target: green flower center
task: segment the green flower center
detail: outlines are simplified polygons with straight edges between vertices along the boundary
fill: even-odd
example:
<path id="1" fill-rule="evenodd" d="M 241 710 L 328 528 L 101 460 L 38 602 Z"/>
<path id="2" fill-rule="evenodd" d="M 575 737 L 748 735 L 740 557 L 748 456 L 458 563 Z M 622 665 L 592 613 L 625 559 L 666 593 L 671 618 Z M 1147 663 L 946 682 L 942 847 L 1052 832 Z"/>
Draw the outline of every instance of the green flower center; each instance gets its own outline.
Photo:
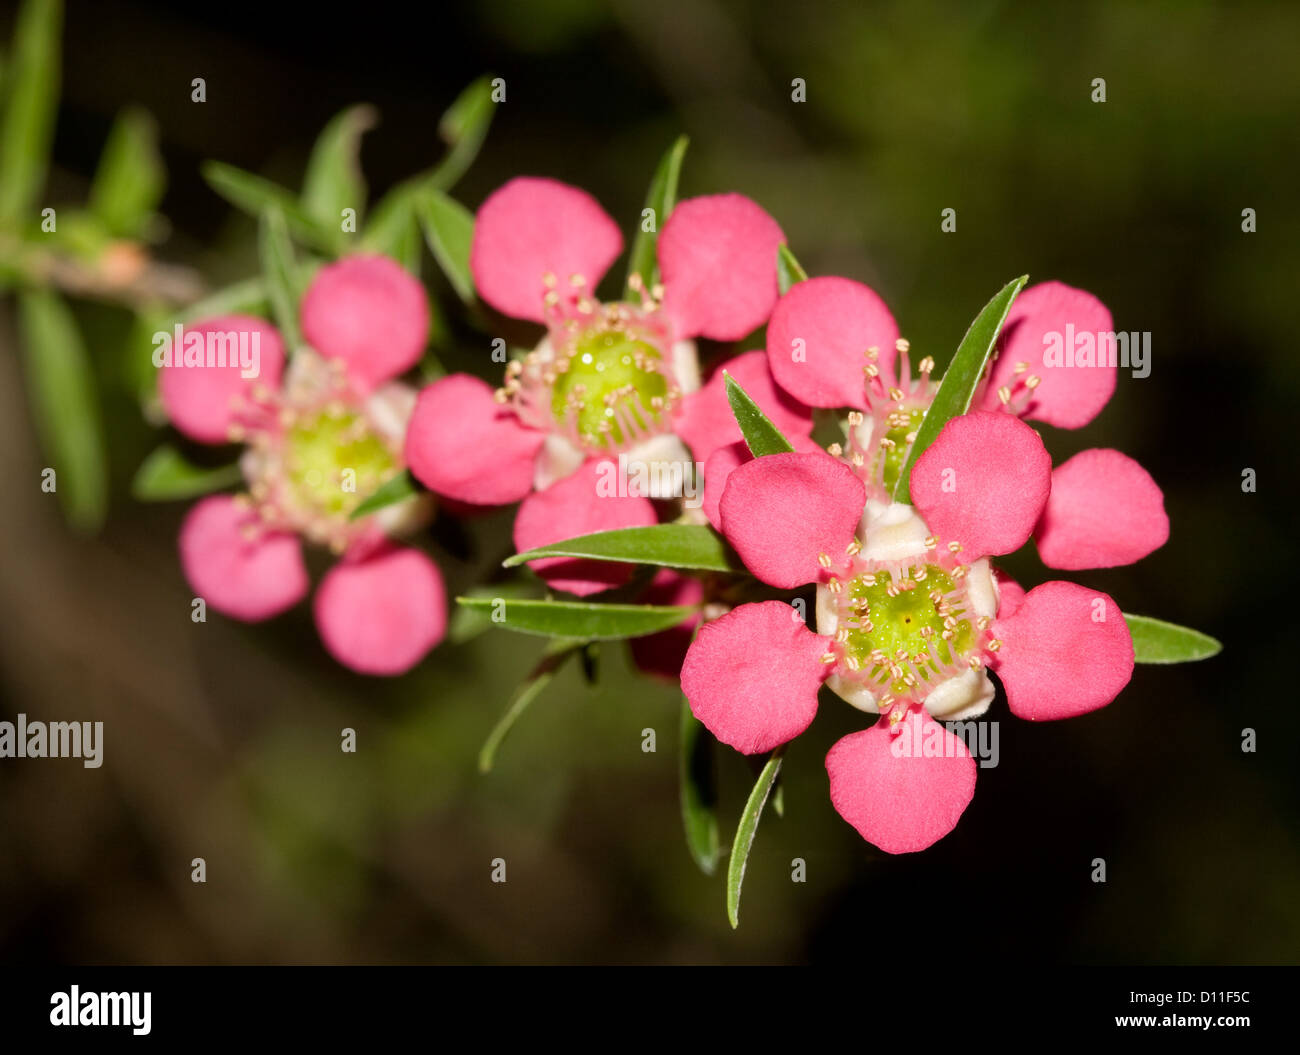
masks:
<path id="1" fill-rule="evenodd" d="M 977 636 L 965 609 L 964 596 L 950 574 L 933 564 L 918 565 L 894 576 L 887 572 L 864 573 L 844 583 L 840 598 L 839 638 L 845 663 L 892 693 L 905 696 L 910 688 L 908 677 L 925 682 L 963 659 Z"/>
<path id="2" fill-rule="evenodd" d="M 873 466 L 873 473 L 883 469 L 883 481 L 885 490 L 891 495 L 894 491 L 911 445 L 909 435 L 913 437 L 925 415 L 925 407 L 919 407 L 908 410 L 896 410 L 891 412 L 886 420 L 890 426 L 884 433 L 884 438 L 890 442 L 880 444 L 876 462 Z"/>
<path id="3" fill-rule="evenodd" d="M 388 447 L 360 414 L 343 408 L 328 408 L 314 417 L 298 419 L 288 430 L 285 439 L 285 466 L 287 482 L 295 499 L 307 512 L 328 517 L 346 517 L 362 502 L 399 471 L 399 464 Z"/>
<path id="4" fill-rule="evenodd" d="M 620 330 L 599 331 L 576 341 L 557 365 L 551 400 L 551 411 L 558 423 L 572 425 L 584 445 L 599 448 L 619 446 L 641 433 L 659 431 L 668 400 L 669 386 L 659 349 Z"/>

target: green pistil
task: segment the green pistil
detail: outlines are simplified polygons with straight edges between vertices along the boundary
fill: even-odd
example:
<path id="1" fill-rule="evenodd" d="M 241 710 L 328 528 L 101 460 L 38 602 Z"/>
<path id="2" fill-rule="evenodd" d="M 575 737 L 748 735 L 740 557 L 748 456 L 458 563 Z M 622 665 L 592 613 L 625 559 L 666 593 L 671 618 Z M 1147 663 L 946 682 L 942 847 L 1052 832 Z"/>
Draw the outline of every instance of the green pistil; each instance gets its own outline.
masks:
<path id="1" fill-rule="evenodd" d="M 885 432 L 885 438 L 892 442 L 892 446 L 882 446 L 878 457 L 883 459 L 883 480 L 885 490 L 892 494 L 897 483 L 910 446 L 907 437 L 918 429 L 924 417 L 925 412 L 924 408 L 915 408 L 909 411 L 897 412 L 907 414 L 909 424 L 895 426 Z"/>
<path id="2" fill-rule="evenodd" d="M 596 446 L 617 446 L 625 441 L 624 431 L 618 420 L 620 411 L 630 417 L 635 430 L 652 430 L 663 412 L 652 408 L 652 400 L 667 400 L 668 382 L 660 367 L 662 356 L 654 346 L 620 331 L 607 331 L 584 337 L 572 347 L 567 369 L 557 374 L 552 393 L 552 413 L 561 424 L 573 421 L 581 439 Z"/>
<path id="3" fill-rule="evenodd" d="M 890 678 L 889 665 L 896 662 L 905 669 L 910 665 L 925 673 L 934 669 L 930 660 L 917 664 L 912 657 L 927 651 L 939 666 L 948 666 L 967 652 L 973 642 L 973 629 L 969 620 L 956 615 L 951 640 L 944 640 L 944 617 L 938 612 L 939 604 L 930 596 L 937 590 L 945 599 L 953 594 L 955 587 L 951 577 L 936 565 L 926 565 L 924 580 L 909 579 L 913 587 L 890 594 L 891 580 L 887 573 L 877 573 L 872 584 L 864 574 L 846 583 L 840 626 L 848 634 L 843 646 L 845 659 L 854 659 L 875 683 Z M 889 690 L 898 695 L 906 695 L 910 688 L 900 677 L 889 681 Z M 870 657 L 874 649 L 884 654 L 887 662 L 881 665 Z M 907 660 L 895 660 L 900 649 L 906 652 Z"/>
<path id="4" fill-rule="evenodd" d="M 313 418 L 301 419 L 289 429 L 286 439 L 286 469 L 293 492 L 306 508 L 327 516 L 345 516 L 393 475 L 398 467 L 388 448 L 357 413 L 345 410 L 340 412 L 326 411 Z"/>

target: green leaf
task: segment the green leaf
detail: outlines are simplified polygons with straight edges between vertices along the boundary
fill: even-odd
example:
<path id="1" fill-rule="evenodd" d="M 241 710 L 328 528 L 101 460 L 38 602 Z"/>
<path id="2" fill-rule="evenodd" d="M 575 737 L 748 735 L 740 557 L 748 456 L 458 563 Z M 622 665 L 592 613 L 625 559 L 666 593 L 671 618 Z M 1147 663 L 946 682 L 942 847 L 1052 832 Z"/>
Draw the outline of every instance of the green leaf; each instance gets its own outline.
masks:
<path id="1" fill-rule="evenodd" d="M 420 196 L 418 212 L 428 245 L 440 267 L 462 301 L 467 304 L 475 303 L 475 289 L 469 265 L 470 249 L 474 231 L 474 216 L 469 210 L 438 190 L 428 190 Z"/>
<path id="2" fill-rule="evenodd" d="M 1149 617 L 1123 613 L 1133 639 L 1136 663 L 1169 664 L 1202 660 L 1218 654 L 1222 649 L 1222 644 L 1212 637 L 1196 630 Z"/>
<path id="3" fill-rule="evenodd" d="M 100 413 L 92 366 L 70 309 L 59 296 L 48 290 L 26 290 L 19 295 L 19 311 L 25 372 L 30 403 L 44 451 L 56 473 L 55 486 L 67 520 L 75 529 L 93 533 L 102 523 L 107 507 L 107 468 Z"/>
<path id="4" fill-rule="evenodd" d="M 739 903 L 746 864 L 764 806 L 781 767 L 784 746 L 774 749 L 762 770 L 752 790 L 740 818 L 734 840 L 728 867 L 726 899 L 728 917 L 734 930 L 739 925 Z"/>
<path id="5" fill-rule="evenodd" d="M 481 608 L 461 604 L 452 612 L 447 637 L 452 644 L 462 644 L 473 639 L 494 626 L 491 607 Z M 468 599 L 490 601 L 496 598 L 517 599 L 537 599 L 538 585 L 532 581 L 520 580 L 473 587 L 466 592 Z"/>
<path id="6" fill-rule="evenodd" d="M 720 854 L 719 826 L 716 807 L 717 799 L 716 771 L 713 738 L 694 716 L 684 697 L 681 703 L 679 772 L 681 812 L 688 849 L 696 863 L 706 875 L 712 875 L 716 869 Z"/>
<path id="7" fill-rule="evenodd" d="M 349 520 L 355 520 L 388 506 L 416 497 L 426 492 L 418 486 L 411 473 L 407 470 L 395 476 L 383 484 L 357 506 L 349 516 Z"/>
<path id="8" fill-rule="evenodd" d="M 535 600 L 514 600 L 504 597 L 458 597 L 456 602 L 467 607 L 490 613 L 494 624 L 502 628 L 529 634 L 591 640 L 613 640 L 647 635 L 675 626 L 696 612 L 691 606 L 661 606 L 614 604 L 597 604 L 573 601 Z"/>
<path id="9" fill-rule="evenodd" d="M 559 670 L 570 658 L 584 649 L 586 642 L 555 642 L 547 651 L 539 662 L 527 676 L 514 695 L 507 709 L 482 746 L 478 758 L 479 773 L 487 774 L 492 769 L 498 748 L 520 716 L 551 682 Z"/>
<path id="10" fill-rule="evenodd" d="M 739 384 L 724 371 L 726 393 L 731 409 L 752 454 L 756 457 L 772 454 L 793 452 L 794 448 Z"/>
<path id="11" fill-rule="evenodd" d="M 182 321 L 196 321 L 231 314 L 262 314 L 269 310 L 269 305 L 266 280 L 259 275 L 224 287 L 187 306 L 177 317 Z"/>
<path id="12" fill-rule="evenodd" d="M 645 209 L 653 210 L 655 230 L 648 232 L 640 227 L 633 243 L 629 259 L 627 299 L 635 299 L 631 283 L 632 275 L 639 275 L 644 288 L 648 290 L 658 284 L 657 245 L 658 233 L 675 207 L 681 165 L 690 140 L 684 134 L 674 142 L 660 160 L 645 199 Z"/>
<path id="13" fill-rule="evenodd" d="M 415 212 L 416 192 L 409 186 L 401 185 L 384 196 L 370 213 L 360 241 L 361 247 L 366 251 L 380 253 L 397 260 L 408 271 L 419 278 L 420 271 L 420 231 Z"/>
<path id="14" fill-rule="evenodd" d="M 0 223 L 15 225 L 33 208 L 43 187 L 48 167 L 60 81 L 60 43 L 63 9 L 60 0 L 27 0 L 19 12 L 14 33 L 12 59 L 7 74 L 7 98 L 0 127 Z"/>
<path id="15" fill-rule="evenodd" d="M 808 276 L 787 245 L 783 243 L 778 247 L 777 256 L 777 268 L 779 291 L 783 296 L 794 284 L 807 280 Z"/>
<path id="16" fill-rule="evenodd" d="M 233 205 L 252 216 L 259 217 L 270 207 L 278 208 L 292 234 L 317 248 L 332 252 L 335 241 L 332 229 L 322 227 L 302 208 L 294 194 L 286 188 L 260 176 L 220 162 L 208 161 L 201 165 L 201 175 L 215 191 Z"/>
<path id="17" fill-rule="evenodd" d="M 362 215 L 366 194 L 366 186 L 359 160 L 361 140 L 365 132 L 375 125 L 377 117 L 375 109 L 367 105 L 353 105 L 335 116 L 326 126 L 316 141 L 309 159 L 300 201 L 303 211 L 323 229 L 331 232 L 335 246 L 341 250 L 347 244 L 348 236 L 342 229 L 342 210 L 352 208 L 358 218 Z"/>
<path id="18" fill-rule="evenodd" d="M 492 78 L 486 74 L 469 85 L 440 119 L 439 134 L 450 148 L 446 156 L 428 176 L 426 186 L 443 191 L 450 190 L 475 160 L 485 139 L 497 106 L 492 99 Z"/>
<path id="19" fill-rule="evenodd" d="M 115 122 L 102 153 L 89 197 L 89 207 L 113 236 L 124 238 L 140 238 L 144 236 L 165 189 L 166 173 L 157 145 L 157 127 L 152 117 L 143 110 L 131 108 L 122 112 Z"/>
<path id="20" fill-rule="evenodd" d="M 259 224 L 259 252 L 266 292 L 273 316 L 290 354 L 294 353 L 301 343 L 298 321 L 298 299 L 296 287 L 297 266 L 284 215 L 278 207 L 271 205 L 263 211 Z"/>
<path id="21" fill-rule="evenodd" d="M 214 469 L 202 468 L 191 463 L 173 446 L 164 444 L 153 451 L 141 464 L 132 483 L 132 494 L 139 501 L 166 501 L 190 498 L 233 486 L 243 479 L 238 463 Z"/>
<path id="22" fill-rule="evenodd" d="M 716 533 L 707 526 L 682 524 L 660 524 L 652 526 L 603 531 L 549 544 L 511 556 L 502 563 L 506 567 L 516 566 L 540 557 L 561 556 L 679 568 L 734 572 L 735 566 L 728 560 L 725 545 Z"/>
<path id="23" fill-rule="evenodd" d="M 1028 279 L 1027 274 L 1010 282 L 997 293 L 975 318 L 962 340 L 923 419 L 895 487 L 894 498 L 895 502 L 910 503 L 910 473 L 918 457 L 928 448 L 948 421 L 967 412 L 1011 306 Z"/>

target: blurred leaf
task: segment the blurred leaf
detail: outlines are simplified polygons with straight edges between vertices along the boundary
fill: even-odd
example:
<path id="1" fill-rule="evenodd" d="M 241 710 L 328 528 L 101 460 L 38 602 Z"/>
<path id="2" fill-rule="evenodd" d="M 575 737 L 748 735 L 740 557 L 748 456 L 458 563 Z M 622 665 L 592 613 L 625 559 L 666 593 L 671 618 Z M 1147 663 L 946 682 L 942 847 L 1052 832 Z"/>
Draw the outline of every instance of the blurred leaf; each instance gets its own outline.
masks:
<path id="1" fill-rule="evenodd" d="M 137 471 L 132 486 L 132 495 L 139 501 L 167 501 L 194 497 L 235 485 L 243 479 L 238 463 L 215 469 L 202 468 L 191 463 L 173 446 L 165 443 L 148 455 Z"/>
<path id="2" fill-rule="evenodd" d="M 90 208 L 113 236 L 125 238 L 141 238 L 165 191 L 166 173 L 157 145 L 157 127 L 152 117 L 143 110 L 132 108 L 122 112 L 114 124 L 102 153 L 89 197 Z"/>
<path id="3" fill-rule="evenodd" d="M 679 772 L 681 813 L 687 844 L 693 859 L 706 875 L 712 875 L 716 869 L 720 854 L 719 827 L 716 808 L 717 802 L 716 770 L 713 738 L 693 714 L 684 696 L 681 704 Z"/>
<path id="4" fill-rule="evenodd" d="M 808 276 L 787 245 L 783 243 L 778 247 L 777 256 L 777 268 L 779 291 L 783 296 L 794 284 L 807 280 Z"/>
<path id="5" fill-rule="evenodd" d="M 500 596 L 494 597 L 457 597 L 458 604 L 490 613 L 493 625 L 518 632 L 546 636 L 595 640 L 612 640 L 647 635 L 677 625 L 695 612 L 691 606 L 660 606 L 616 604 L 597 604 L 575 601 L 515 600 Z"/>
<path id="6" fill-rule="evenodd" d="M 726 900 L 728 917 L 733 928 L 738 927 L 741 890 L 747 861 L 763 809 L 781 767 L 784 745 L 774 750 L 769 757 L 752 790 L 740 818 L 734 840 L 728 867 Z"/>
<path id="7" fill-rule="evenodd" d="M 1222 644 L 1214 638 L 1195 630 L 1153 618 L 1123 613 L 1132 635 L 1136 662 L 1151 664 L 1169 664 L 1202 660 L 1218 654 L 1222 649 Z"/>
<path id="8" fill-rule="evenodd" d="M 739 384 L 724 371 L 726 393 L 730 406 L 751 453 L 756 457 L 772 454 L 793 452 L 794 448 Z"/>
<path id="9" fill-rule="evenodd" d="M 507 558 L 502 566 L 512 567 L 540 557 L 560 556 L 703 570 L 732 571 L 735 567 L 727 558 L 725 545 L 719 536 L 708 526 L 681 524 L 660 524 L 599 532 L 549 544 Z"/>
<path id="10" fill-rule="evenodd" d="M 895 486 L 894 501 L 910 504 L 910 473 L 918 457 L 928 448 L 948 421 L 967 412 L 1011 306 L 1028 279 L 1026 274 L 1005 285 L 979 313 L 966 332 L 917 431 L 917 435 Z"/>
<path id="11" fill-rule="evenodd" d="M 377 113 L 373 107 L 366 105 L 353 105 L 335 116 L 326 126 L 317 139 L 308 162 L 300 201 L 303 211 L 325 230 L 330 230 L 334 244 L 339 251 L 346 247 L 349 237 L 342 229 L 342 211 L 347 208 L 355 209 L 358 231 L 365 204 L 366 186 L 359 159 L 362 136 L 376 123 Z"/>
<path id="12" fill-rule="evenodd" d="M 382 254 L 397 260 L 404 268 L 418 278 L 420 274 L 420 230 L 415 213 L 415 191 L 408 186 L 399 186 L 384 196 L 371 212 L 359 243 L 364 250 Z"/>
<path id="13" fill-rule="evenodd" d="M 450 190 L 466 172 L 477 156 L 485 139 L 497 106 L 492 100 L 491 76 L 485 75 L 469 85 L 442 116 L 439 123 L 439 134 L 449 146 L 448 154 L 429 175 L 427 187 L 443 191 Z"/>
<path id="14" fill-rule="evenodd" d="M 19 314 L 29 401 L 45 452 L 56 472 L 56 490 L 69 523 L 78 530 L 92 532 L 101 526 L 107 507 L 107 469 L 100 414 L 92 367 L 71 311 L 58 295 L 48 290 L 26 290 L 19 295 Z"/>
<path id="15" fill-rule="evenodd" d="M 6 79 L 7 96 L 0 128 L 0 224 L 15 225 L 34 207 L 43 188 L 48 166 L 60 81 L 60 40 L 62 25 L 62 3 L 58 0 L 27 0 L 19 11 L 12 44 L 12 57 Z"/>
<path id="16" fill-rule="evenodd" d="M 684 134 L 675 141 L 660 161 L 648 190 L 644 208 L 654 210 L 655 230 L 647 233 L 640 225 L 629 258 L 627 297 L 633 300 L 634 292 L 631 283 L 632 274 L 639 275 L 644 288 L 648 290 L 658 284 L 657 245 L 658 234 L 675 205 L 682 161 L 690 140 Z"/>
<path id="17" fill-rule="evenodd" d="M 187 306 L 177 317 L 183 321 L 198 321 L 230 314 L 247 314 L 258 315 L 267 312 L 270 308 L 265 279 L 260 275 L 224 287 Z"/>
<path id="18" fill-rule="evenodd" d="M 293 235 L 320 249 L 330 251 L 334 244 L 333 230 L 327 228 L 323 229 L 299 204 L 295 195 L 287 189 L 271 181 L 233 166 L 214 161 L 207 161 L 200 166 L 203 177 L 215 191 L 233 205 L 252 216 L 259 217 L 269 206 L 278 208 Z"/>
<path id="19" fill-rule="evenodd" d="M 474 216 L 469 210 L 440 191 L 428 190 L 419 197 L 418 212 L 427 242 L 440 267 L 462 301 L 467 304 L 475 303 L 475 290 L 469 264 L 470 251 L 474 229 Z"/>
<path id="20" fill-rule="evenodd" d="M 481 608 L 468 606 L 462 603 L 452 613 L 447 639 L 455 644 L 463 644 L 495 626 L 491 618 L 491 607 Z M 527 581 L 512 581 L 473 587 L 465 595 L 468 599 L 475 600 L 500 598 L 513 599 L 536 599 L 538 587 L 535 583 Z"/>
<path id="21" fill-rule="evenodd" d="M 492 770 L 497 750 L 517 720 L 553 679 L 555 675 L 568 659 L 584 649 L 586 642 L 556 642 L 551 645 L 538 663 L 520 685 L 506 711 L 491 732 L 480 751 L 478 759 L 479 772 L 485 774 Z"/>
<path id="22" fill-rule="evenodd" d="M 388 506 L 413 498 L 425 493 L 417 484 L 408 469 L 395 476 L 382 485 L 355 508 L 348 519 L 355 520 Z"/>
<path id="23" fill-rule="evenodd" d="M 585 644 L 579 653 L 584 679 L 589 686 L 596 686 L 599 681 L 600 664 L 599 666 L 600 644 L 593 641 Z"/>
<path id="24" fill-rule="evenodd" d="M 301 343 L 298 321 L 298 299 L 296 291 L 296 263 L 284 216 L 278 207 L 270 205 L 262 213 L 259 224 L 259 254 L 267 296 L 275 320 L 290 354 L 296 352 Z"/>

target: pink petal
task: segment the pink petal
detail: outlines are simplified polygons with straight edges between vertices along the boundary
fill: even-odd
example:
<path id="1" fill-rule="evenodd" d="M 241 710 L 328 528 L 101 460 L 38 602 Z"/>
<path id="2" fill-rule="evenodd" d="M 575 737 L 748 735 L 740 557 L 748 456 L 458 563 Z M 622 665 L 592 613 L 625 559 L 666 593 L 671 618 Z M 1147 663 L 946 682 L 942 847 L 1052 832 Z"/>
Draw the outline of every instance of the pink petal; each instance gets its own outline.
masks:
<path id="1" fill-rule="evenodd" d="M 777 303 L 768 326 L 766 347 L 771 369 L 779 385 L 794 397 L 813 407 L 866 407 L 863 370 L 869 361 L 864 354 L 870 346 L 878 349 L 877 363 L 884 378 L 892 378 L 899 329 L 884 302 L 872 289 L 855 281 L 838 277 L 816 277 L 794 285 Z"/>
<path id="2" fill-rule="evenodd" d="M 924 850 L 952 831 L 972 798 L 976 779 L 976 765 L 964 742 L 935 721 L 922 709 L 911 710 L 894 735 L 884 719 L 869 729 L 842 738 L 831 749 L 826 758 L 831 800 L 836 810 L 866 840 L 892 855 Z"/>
<path id="3" fill-rule="evenodd" d="M 1051 460 L 1036 431 L 1017 419 L 1004 413 L 974 412 L 951 419 L 928 449 L 915 461 L 910 478 L 911 500 L 931 528 L 944 542 L 959 541 L 967 558 L 1010 553 L 1026 542 L 1047 500 L 1051 482 Z"/>
<path id="4" fill-rule="evenodd" d="M 1007 618 L 1015 612 L 1023 601 L 1026 592 L 1021 585 L 1000 569 L 994 568 L 993 573 L 998 587 L 998 604 L 997 615 L 1002 618 Z"/>
<path id="5" fill-rule="evenodd" d="M 1169 523 L 1159 486 L 1136 461 L 1112 449 L 1092 449 L 1081 452 L 1053 470 L 1050 496 L 1035 533 L 1040 557 L 1050 567 L 1070 570 L 1112 567 L 1133 563 L 1157 549 L 1169 538 Z"/>
<path id="6" fill-rule="evenodd" d="M 1098 334 L 1110 334 L 1114 328 L 1110 311 L 1091 293 L 1054 281 L 1034 285 L 1023 291 L 1013 304 L 999 340 L 1000 351 L 992 369 L 983 404 L 985 410 L 997 410 L 1000 405 L 997 388 L 1017 382 L 1016 363 L 1028 363 L 1028 369 L 1019 377 L 1038 376 L 1042 381 L 1031 398 L 1024 416 L 1062 428 L 1079 428 L 1089 423 L 1103 409 L 1116 387 L 1116 366 L 1045 366 L 1044 334 L 1055 333 L 1065 341 L 1067 324 L 1073 324 L 1074 334 L 1091 333 L 1095 343 Z"/>
<path id="7" fill-rule="evenodd" d="M 622 250 L 623 240 L 616 224 L 590 195 L 578 188 L 549 179 L 522 177 L 511 180 L 489 196 L 478 211 L 469 265 L 480 297 L 507 316 L 543 322 L 544 276 L 549 274 L 566 290 L 572 275 L 581 275 L 592 292 Z"/>
<path id="8" fill-rule="evenodd" d="M 677 626 L 660 633 L 629 639 L 628 644 L 635 665 L 644 672 L 678 682 L 683 661 L 694 635 L 694 628 L 700 623 L 700 615 L 693 615 Z M 703 585 L 699 579 L 689 577 L 663 567 L 656 574 L 649 588 L 638 598 L 638 603 L 673 606 L 700 606 L 704 598 Z"/>
<path id="9" fill-rule="evenodd" d="M 264 532 L 256 515 L 227 495 L 216 495 L 201 500 L 187 513 L 179 534 L 180 561 L 186 577 L 196 594 L 215 610 L 241 620 L 256 622 L 271 618 L 295 604 L 305 596 L 310 586 L 297 535 Z"/>
<path id="10" fill-rule="evenodd" d="M 1009 707 L 1017 716 L 1030 720 L 1048 720 L 1072 717 L 1108 705 L 1130 680 L 1134 665 L 1134 652 L 1130 632 L 1119 608 L 1108 595 L 1070 582 L 1051 581 L 1032 589 L 1009 617 L 999 616 L 993 625 L 993 635 L 1003 643 L 991 662 L 1006 691 Z"/>
<path id="11" fill-rule="evenodd" d="M 513 410 L 496 403 L 491 386 L 467 374 L 454 374 L 434 382 L 422 389 L 409 424 L 405 444 L 405 459 L 414 476 L 434 492 L 472 505 L 500 505 L 520 500 L 532 490 L 534 461 L 546 434 L 522 425 Z"/>
<path id="12" fill-rule="evenodd" d="M 759 457 L 732 470 L 719 505 L 724 534 L 747 566 L 758 577 L 772 586 L 790 589 L 820 580 L 819 556 L 824 553 L 839 563 L 853 540 L 865 506 L 865 486 L 848 466 L 825 454 L 784 453 Z"/>
<path id="13" fill-rule="evenodd" d="M 797 737 L 808 727 L 816 713 L 818 691 L 830 668 L 820 660 L 830 640 L 810 631 L 794 608 L 778 600 L 740 606 L 717 620 L 703 625 L 687 654 L 681 673 L 682 688 L 694 714 L 720 741 L 746 754 L 766 752 Z"/>
<path id="14" fill-rule="evenodd" d="M 686 396 L 679 414 L 674 421 L 674 431 L 688 444 L 697 460 L 705 462 L 717 448 L 744 439 L 727 400 L 724 374 L 733 378 L 759 406 L 785 436 L 809 435 L 812 428 L 810 411 L 776 386 L 769 370 L 765 352 L 751 351 L 734 357 L 721 365 L 702 388 Z"/>
<path id="15" fill-rule="evenodd" d="M 245 379 L 238 361 L 238 342 L 227 342 L 227 362 L 231 361 L 229 347 L 235 347 L 235 364 L 226 366 L 184 366 L 184 346 L 173 350 L 172 364 L 159 367 L 159 396 L 169 419 L 183 434 L 199 442 L 217 444 L 229 442 L 229 428 L 237 421 L 237 405 L 247 398 L 253 386 L 260 385 L 273 391 L 279 388 L 285 357 L 284 345 L 277 330 L 263 320 L 249 316 L 231 314 L 184 327 L 184 334 L 205 334 L 205 349 L 208 334 L 247 334 L 246 343 L 251 354 L 255 334 L 258 348 L 258 377 Z"/>
<path id="16" fill-rule="evenodd" d="M 590 459 L 575 472 L 543 491 L 530 494 L 521 504 L 514 524 L 514 542 L 518 552 L 594 532 L 637 526 L 648 526 L 658 521 L 650 499 L 618 495 L 615 462 Z M 541 558 L 528 565 L 553 588 L 584 596 L 628 582 L 633 570 L 632 565 L 613 562 L 591 561 L 568 558 Z"/>
<path id="17" fill-rule="evenodd" d="M 733 470 L 754 459 L 745 442 L 740 441 L 716 449 L 708 458 L 704 466 L 704 488 L 702 496 L 702 508 L 709 521 L 717 531 L 722 532 L 722 522 L 719 506 L 728 479 Z"/>
<path id="18" fill-rule="evenodd" d="M 732 193 L 689 199 L 678 204 L 664 225 L 657 245 L 664 295 L 664 309 L 673 320 L 677 337 L 703 336 L 722 341 L 738 340 L 766 322 L 778 295 L 776 267 L 777 248 L 786 240 L 778 224 L 767 212 L 747 197 Z"/>
<path id="19" fill-rule="evenodd" d="M 358 672 L 373 675 L 398 675 L 410 669 L 443 639 L 447 620 L 446 599 L 442 576 L 434 562 L 421 552 L 410 548 L 389 548 L 359 560 L 344 560 L 334 565 L 321 581 L 314 600 L 315 621 L 325 647 L 338 662 Z"/>
<path id="20" fill-rule="evenodd" d="M 423 352 L 430 329 L 430 308 L 424 289 L 414 277 L 391 258 L 375 255 L 348 256 L 319 270 L 304 296 L 300 307 L 304 339 L 325 358 L 342 360 L 354 387 L 362 394 L 416 365 Z"/>

